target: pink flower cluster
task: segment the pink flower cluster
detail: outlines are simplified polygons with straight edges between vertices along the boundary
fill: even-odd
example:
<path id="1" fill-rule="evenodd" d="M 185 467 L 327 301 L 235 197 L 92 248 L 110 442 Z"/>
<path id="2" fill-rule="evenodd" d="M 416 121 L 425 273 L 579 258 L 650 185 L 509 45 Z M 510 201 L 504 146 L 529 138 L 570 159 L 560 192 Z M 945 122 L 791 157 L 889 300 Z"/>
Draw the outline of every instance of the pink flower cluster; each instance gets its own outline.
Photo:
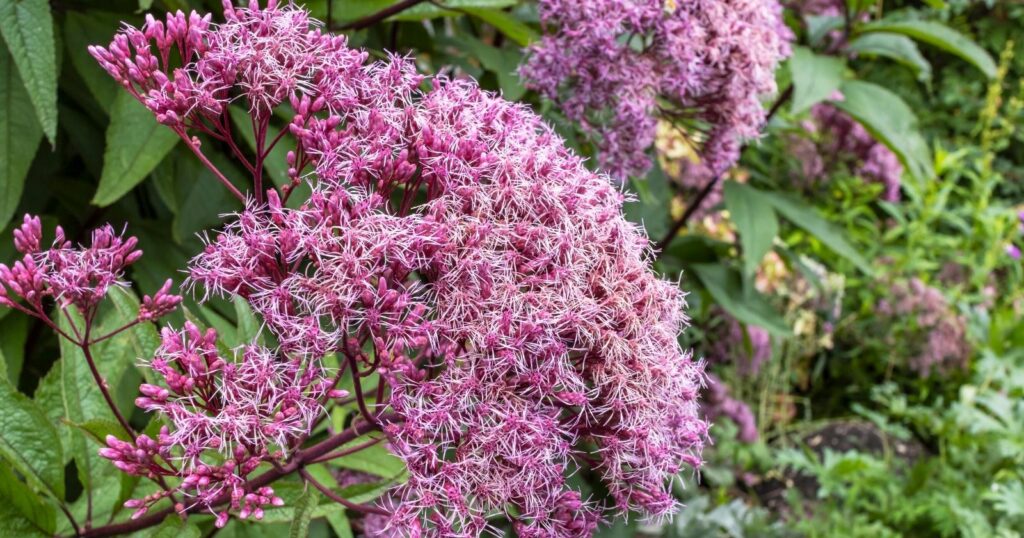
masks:
<path id="1" fill-rule="evenodd" d="M 688 467 L 697 467 L 708 427 L 697 413 L 703 366 L 680 347 L 677 337 L 686 324 L 682 291 L 653 274 L 648 239 L 621 214 L 625 197 L 607 177 L 591 172 L 535 114 L 464 81 L 423 78 L 407 58 L 365 63 L 366 54 L 316 30 L 303 11 L 271 2 L 265 8 L 231 9 L 223 26 L 190 21 L 186 32 L 151 22 L 142 30 L 127 29 L 108 49 L 94 48 L 92 53 L 166 123 L 197 130 L 236 96 L 244 96 L 254 117 L 287 100 L 294 115 L 288 130 L 297 142 L 288 159 L 295 179 L 310 165 L 312 196 L 291 210 L 273 190 L 224 227 L 190 263 L 190 284 L 208 294 L 244 297 L 281 345 L 275 353 L 247 347 L 241 360 L 264 364 L 263 393 L 292 390 L 282 419 L 263 408 L 234 409 L 244 424 L 223 424 L 200 409 L 208 397 L 226 401 L 227 366 L 218 363 L 205 335 L 168 333 L 153 366 L 164 375 L 168 388 L 147 387 L 142 404 L 167 413 L 178 429 L 167 437 L 177 447 L 207 446 L 242 453 L 231 461 L 240 466 L 270 442 L 287 447 L 316 410 L 305 397 L 317 384 L 268 365 L 294 355 L 315 366 L 325 353 L 338 353 L 353 374 L 378 373 L 383 379 L 375 402 L 359 409 L 366 422 L 380 423 L 392 449 L 407 464 L 409 480 L 393 492 L 389 529 L 413 535 L 476 536 L 488 530 L 488 517 L 504 513 L 521 536 L 590 536 L 603 512 L 568 486 L 565 478 L 579 466 L 590 466 L 603 480 L 620 512 L 632 510 L 657 519 L 676 508 L 669 482 Z M 147 35 L 158 44 L 176 42 L 186 62 L 170 77 L 149 57 Z M 221 468 L 193 462 L 194 472 L 214 473 L 202 487 L 222 481 Z M 740 92 L 726 80 L 716 80 L 722 94 Z M 134 75 L 140 58 L 149 71 Z"/>
<path id="2" fill-rule="evenodd" d="M 894 283 L 890 289 L 890 299 L 882 299 L 877 306 L 877 311 L 882 317 L 908 319 L 914 324 L 913 331 L 914 339 L 908 366 L 924 378 L 934 371 L 945 373 L 957 368 L 962 369 L 967 367 L 971 352 L 966 336 L 966 320 L 954 310 L 940 290 L 931 287 L 915 278 L 905 283 Z"/>
<path id="3" fill-rule="evenodd" d="M 66 238 L 62 228 L 57 226 L 53 243 L 49 249 L 42 250 L 42 231 L 40 218 L 25 214 L 22 225 L 14 231 L 16 248 L 24 257 L 10 266 L 0 263 L 0 305 L 7 306 L 37 317 L 47 318 L 44 300 L 51 297 L 62 308 L 73 305 L 82 312 L 91 315 L 112 286 L 128 286 L 122 279 L 125 268 L 139 259 L 143 253 L 135 248 L 138 240 L 133 237 L 126 238 L 116 233 L 109 224 L 93 231 L 90 246 L 75 246 Z M 174 309 L 182 301 L 180 297 L 170 294 L 170 280 L 153 298 L 147 297 L 139 315 L 148 319 L 159 317 Z"/>
<path id="4" fill-rule="evenodd" d="M 528 86 L 556 101 L 565 115 L 578 123 L 596 141 L 601 166 L 618 178 L 643 174 L 651 164 L 646 152 L 654 140 L 657 117 L 669 119 L 689 133 L 703 160 L 693 173 L 711 176 L 722 173 L 738 159 L 741 140 L 756 138 L 766 117 L 758 96 L 775 92 L 774 68 L 789 52 L 790 30 L 782 23 L 781 6 L 776 0 L 540 0 L 538 9 L 547 35 L 530 49 L 530 59 L 520 68 Z"/>
<path id="5" fill-rule="evenodd" d="M 143 383 L 136 404 L 143 409 L 161 413 L 174 428 L 163 428 L 156 441 L 142 435 L 132 444 L 108 436 L 108 447 L 100 452 L 126 473 L 144 476 L 175 476 L 183 479 L 177 489 L 189 498 L 188 507 L 198 505 L 211 510 L 226 497 L 230 499 L 228 509 L 237 510 L 240 518 L 262 518 L 262 505 L 282 503 L 268 486 L 254 492 L 245 490 L 246 478 L 262 463 L 280 461 L 310 432 L 328 397 L 344 397 L 348 393 L 333 388 L 335 382 L 327 377 L 318 363 L 276 356 L 273 350 L 254 345 L 243 346 L 232 360 L 221 357 L 217 347 L 217 334 L 212 328 L 204 331 L 187 321 L 182 331 L 163 330 L 161 344 L 148 366 L 160 375 L 166 387 Z M 169 491 L 150 498 L 130 501 L 139 516 Z M 228 510 L 218 513 L 218 526 L 227 522 Z"/>
<path id="6" fill-rule="evenodd" d="M 875 138 L 857 121 L 831 104 L 821 103 L 811 108 L 812 121 L 806 123 L 805 128 L 816 141 L 801 139 L 795 144 L 793 152 L 800 162 L 804 179 L 815 181 L 822 181 L 839 166 L 847 167 L 850 171 L 869 181 L 882 184 L 884 188 L 882 199 L 891 202 L 899 201 L 903 167 L 898 158 L 889 148 Z"/>

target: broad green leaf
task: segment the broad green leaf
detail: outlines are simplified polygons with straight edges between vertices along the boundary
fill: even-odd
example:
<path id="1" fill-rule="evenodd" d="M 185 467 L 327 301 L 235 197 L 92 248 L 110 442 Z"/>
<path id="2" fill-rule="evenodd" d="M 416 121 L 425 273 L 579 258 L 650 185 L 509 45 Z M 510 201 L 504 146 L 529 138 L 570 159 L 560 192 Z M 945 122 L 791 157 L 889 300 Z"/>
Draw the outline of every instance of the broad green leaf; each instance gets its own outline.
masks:
<path id="1" fill-rule="evenodd" d="M 99 64 L 88 52 L 88 46 L 100 43 L 105 43 L 110 40 L 114 30 L 120 26 L 123 16 L 90 9 L 88 14 L 76 11 L 67 11 L 63 26 L 66 49 L 69 60 L 93 96 L 105 111 L 109 111 L 118 96 L 123 90 L 118 84 Z"/>
<path id="2" fill-rule="evenodd" d="M 199 528 L 192 524 L 182 520 L 177 514 L 171 514 L 164 519 L 160 524 L 145 534 L 145 538 L 199 538 L 202 534 Z"/>
<path id="3" fill-rule="evenodd" d="M 25 530 L 30 534 L 18 534 L 17 536 L 37 535 L 42 536 L 53 536 L 56 529 L 56 514 L 53 506 L 44 501 L 16 477 L 14 473 L 8 466 L 0 465 L 0 502 L 5 508 L 0 508 L 0 519 L 5 519 L 9 522 L 15 518 L 20 518 L 29 524 L 31 530 Z M 0 526 L 0 535 L 5 535 L 2 528 Z M 18 522 L 19 527 L 24 524 Z"/>
<path id="4" fill-rule="evenodd" d="M 60 366 L 65 422 L 81 425 L 96 420 L 112 422 L 116 420 L 94 378 L 85 356 L 79 347 L 65 339 L 60 339 L 61 359 L 55 367 Z M 137 356 L 131 342 L 133 330 L 129 330 L 94 345 L 90 349 L 101 377 L 111 387 L 115 387 Z M 77 466 L 79 479 L 85 488 L 98 487 L 100 483 L 110 477 L 117 479 L 110 462 L 100 457 L 85 432 L 73 427 L 70 438 L 72 454 Z M 118 309 L 115 298 L 115 306 L 102 312 L 93 330 L 93 337 L 105 335 L 132 321 L 138 310 L 127 312 Z M 61 316 L 59 325 L 66 333 L 74 334 L 71 323 L 81 332 L 84 325 L 78 312 L 68 308 L 71 320 Z M 123 290 L 111 289 L 109 295 L 130 293 Z M 121 414 L 129 416 L 130 410 L 124 409 Z"/>
<path id="5" fill-rule="evenodd" d="M 931 65 L 923 56 L 914 41 L 905 35 L 883 32 L 876 32 L 862 35 L 852 40 L 845 50 L 863 55 L 873 55 L 888 58 L 908 67 L 915 72 L 919 79 L 926 80 L 931 78 Z"/>
<path id="6" fill-rule="evenodd" d="M 645 178 L 636 180 L 630 182 L 637 195 L 637 199 L 624 204 L 624 211 L 628 220 L 643 225 L 649 238 L 661 238 L 668 232 L 671 223 L 670 206 L 673 194 L 667 176 L 656 162 Z"/>
<path id="7" fill-rule="evenodd" d="M 783 318 L 752 285 L 746 285 L 740 273 L 721 264 L 694 264 L 691 268 L 714 300 L 731 315 L 744 324 L 762 327 L 771 333 L 783 337 L 791 335 L 791 331 Z"/>
<path id="8" fill-rule="evenodd" d="M 447 42 L 456 44 L 459 48 L 469 52 L 477 59 L 484 68 L 496 75 L 504 97 L 513 101 L 518 99 L 526 92 L 516 72 L 521 59 L 520 52 L 513 50 L 496 48 L 468 35 L 463 35 L 458 37 L 448 38 Z"/>
<path id="9" fill-rule="evenodd" d="M 11 55 L 5 49 L 0 51 L 0 229 L 5 228 L 18 206 L 30 167 L 43 136 L 43 132 L 32 110 L 32 102 L 14 65 Z"/>
<path id="10" fill-rule="evenodd" d="M 64 493 L 64 467 L 60 440 L 56 431 L 41 408 L 34 402 L 19 392 L 5 380 L 0 380 L 0 456 L 24 477 L 34 488 L 47 491 L 56 498 L 63 499 Z"/>
<path id="11" fill-rule="evenodd" d="M 39 122 L 51 145 L 55 144 L 57 121 L 57 63 L 52 16 L 48 0 L 0 0 L 0 33 L 5 41 L 29 96 L 31 103 Z"/>
<path id="12" fill-rule="evenodd" d="M 990 78 L 995 76 L 997 67 L 995 62 L 989 54 L 972 40 L 966 36 L 941 23 L 929 21 L 907 21 L 891 22 L 881 21 L 863 26 L 859 29 L 861 33 L 876 32 L 885 32 L 901 34 L 932 45 L 947 51 L 969 62 Z"/>
<path id="13" fill-rule="evenodd" d="M 912 109 L 897 95 L 878 85 L 862 81 L 850 80 L 843 83 L 841 90 L 844 98 L 831 103 L 846 112 L 859 122 L 876 138 L 892 150 L 912 175 L 921 180 L 928 180 L 935 176 L 931 152 L 918 127 L 918 120 Z"/>
<path id="14" fill-rule="evenodd" d="M 289 533 L 289 538 L 306 538 L 309 533 L 309 527 L 311 519 L 319 501 L 320 493 L 315 487 L 309 485 L 305 493 L 299 498 L 294 507 L 295 514 L 291 526 Z"/>
<path id="15" fill-rule="evenodd" d="M 331 461 L 332 465 L 339 467 L 363 472 L 386 478 L 397 476 L 405 471 L 405 464 L 385 447 L 382 442 L 362 450 Z M 360 439 L 340 448 L 345 448 L 363 443 L 367 439 Z"/>
<path id="16" fill-rule="evenodd" d="M 839 255 L 851 261 L 859 269 L 866 274 L 871 275 L 872 271 L 870 264 L 861 254 L 857 248 L 848 241 L 842 231 L 819 215 L 817 210 L 803 202 L 779 193 L 762 193 L 772 205 L 778 214 L 817 238 L 826 246 Z"/>
<path id="17" fill-rule="evenodd" d="M 129 435 L 117 421 L 103 418 L 94 418 L 86 421 L 80 424 L 68 422 L 69 424 L 87 434 L 87 436 L 101 446 L 106 446 L 106 436 L 111 435 L 122 440 L 129 440 Z"/>
<path id="18" fill-rule="evenodd" d="M 765 254 L 769 251 L 778 232 L 778 222 L 770 200 L 766 199 L 758 189 L 733 181 L 727 181 L 724 186 L 724 200 L 731 219 L 736 225 L 743 251 L 744 273 L 751 276 L 757 268 Z"/>
<path id="19" fill-rule="evenodd" d="M 793 50 L 793 54 L 789 61 L 789 66 L 794 89 L 791 110 L 794 114 L 799 113 L 832 95 L 841 85 L 845 69 L 845 61 L 839 57 L 816 55 L 809 48 L 797 46 Z"/>
<path id="20" fill-rule="evenodd" d="M 178 140 L 178 136 L 169 128 L 158 123 L 150 111 L 126 92 L 122 92 L 117 95 L 111 108 L 111 122 L 107 129 L 103 173 L 98 187 L 92 202 L 100 207 L 112 204 L 137 185 L 150 173 L 171 150 Z"/>
<path id="21" fill-rule="evenodd" d="M 329 513 L 326 517 L 328 523 L 338 538 L 354 538 L 348 517 L 343 511 Z"/>
<path id="22" fill-rule="evenodd" d="M 808 38 L 811 44 L 817 46 L 832 32 L 844 28 L 845 22 L 842 16 L 827 16 L 809 15 L 804 17 L 807 28 Z"/>
<path id="23" fill-rule="evenodd" d="M 519 45 L 524 47 L 539 39 L 539 35 L 534 29 L 520 21 L 508 13 L 499 9 L 485 8 L 465 8 L 465 12 L 493 26 L 510 39 Z"/>
<path id="24" fill-rule="evenodd" d="M 30 318 L 21 314 L 6 317 L 0 321 L 0 335 L 4 335 L 0 340 L 0 357 L 5 365 L 4 371 L 0 371 L 0 378 L 5 378 L 9 380 L 12 386 L 17 386 L 24 360 L 24 350 L 28 335 Z"/>

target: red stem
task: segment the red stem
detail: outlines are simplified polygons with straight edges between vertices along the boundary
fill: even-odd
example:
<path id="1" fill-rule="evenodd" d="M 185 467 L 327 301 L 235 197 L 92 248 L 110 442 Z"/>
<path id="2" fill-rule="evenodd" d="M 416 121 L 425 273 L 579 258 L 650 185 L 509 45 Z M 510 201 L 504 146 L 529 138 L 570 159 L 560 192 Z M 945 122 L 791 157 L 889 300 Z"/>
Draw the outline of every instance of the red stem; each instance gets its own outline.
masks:
<path id="1" fill-rule="evenodd" d="M 299 468 L 298 472 L 301 477 L 332 500 L 350 509 L 364 513 L 371 513 L 388 516 L 390 513 L 382 509 L 369 505 L 355 503 L 343 498 L 316 480 L 303 468 Z"/>
<path id="2" fill-rule="evenodd" d="M 245 197 L 223 174 L 216 166 L 212 164 L 188 135 L 183 130 L 175 129 L 175 131 L 186 144 L 189 148 L 199 159 L 238 200 L 245 203 Z"/>

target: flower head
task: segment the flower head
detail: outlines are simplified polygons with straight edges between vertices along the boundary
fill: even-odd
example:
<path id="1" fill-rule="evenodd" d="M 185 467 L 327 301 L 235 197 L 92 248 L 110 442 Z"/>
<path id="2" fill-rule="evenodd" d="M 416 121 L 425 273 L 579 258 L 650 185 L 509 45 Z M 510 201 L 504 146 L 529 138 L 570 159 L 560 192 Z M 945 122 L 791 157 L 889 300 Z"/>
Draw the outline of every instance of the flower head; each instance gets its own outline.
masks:
<path id="1" fill-rule="evenodd" d="M 599 163 L 617 177 L 641 174 L 651 165 L 646 153 L 654 138 L 658 116 L 684 126 L 700 150 L 703 169 L 693 173 L 718 175 L 738 159 L 740 140 L 756 137 L 766 117 L 758 97 L 775 91 L 774 71 L 778 62 L 789 54 L 790 33 L 781 20 L 781 6 L 776 0 L 693 0 L 673 3 L 662 0 L 542 0 L 539 4 L 541 22 L 549 32 L 530 49 L 530 58 L 520 69 L 529 86 L 557 102 L 564 113 L 594 139 L 600 151 Z"/>

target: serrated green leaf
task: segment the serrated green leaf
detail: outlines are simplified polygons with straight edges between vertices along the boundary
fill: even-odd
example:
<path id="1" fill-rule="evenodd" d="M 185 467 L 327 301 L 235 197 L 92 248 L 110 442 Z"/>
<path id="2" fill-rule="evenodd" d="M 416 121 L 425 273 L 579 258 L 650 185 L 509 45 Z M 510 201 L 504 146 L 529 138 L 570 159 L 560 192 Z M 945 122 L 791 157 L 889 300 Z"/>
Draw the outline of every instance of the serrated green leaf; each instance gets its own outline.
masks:
<path id="1" fill-rule="evenodd" d="M 771 202 L 763 196 L 761 192 L 749 186 L 728 180 L 723 187 L 724 200 L 731 220 L 736 225 L 743 251 L 744 273 L 749 276 L 754 273 L 763 257 L 771 248 L 778 231 L 778 223 Z"/>
<path id="2" fill-rule="evenodd" d="M 289 538 L 306 538 L 309 533 L 309 529 L 310 521 L 317 506 L 319 501 L 320 493 L 316 488 L 310 485 L 305 492 L 296 503 L 294 509 L 295 515 L 289 533 Z"/>
<path id="3" fill-rule="evenodd" d="M 150 111 L 126 92 L 121 92 L 115 99 L 111 109 L 111 122 L 107 129 L 103 173 L 98 187 L 92 202 L 100 207 L 112 204 L 137 185 L 150 173 L 171 150 L 178 141 L 178 136 L 169 128 L 158 123 Z"/>
<path id="4" fill-rule="evenodd" d="M 20 393 L 6 380 L 0 380 L 0 456 L 27 479 L 34 488 L 48 492 L 57 499 L 64 499 L 64 474 L 61 444 L 56 431 L 44 412 L 32 400 Z"/>
<path id="5" fill-rule="evenodd" d="M 798 46 L 793 48 L 793 54 L 789 61 L 789 66 L 794 90 L 791 105 L 791 112 L 797 114 L 826 99 L 837 90 L 842 82 L 845 69 L 845 62 L 842 58 L 814 54 L 811 50 L 805 47 Z"/>
<path id="6" fill-rule="evenodd" d="M 894 152 L 912 175 L 921 180 L 931 179 L 934 175 L 934 170 L 931 152 L 918 127 L 918 120 L 912 109 L 896 94 L 878 85 L 862 81 L 848 80 L 840 87 L 844 98 L 831 104 L 848 113 L 868 130 L 871 134 Z"/>
<path id="7" fill-rule="evenodd" d="M 945 50 L 961 58 L 975 66 L 989 78 L 995 76 L 997 68 L 994 60 L 986 51 L 966 36 L 941 23 L 929 21 L 904 21 L 894 22 L 880 21 L 859 27 L 860 33 L 883 32 L 902 34 Z"/>
<path id="8" fill-rule="evenodd" d="M 693 264 L 691 268 L 717 304 L 742 323 L 761 327 L 773 334 L 784 337 L 789 336 L 792 332 L 783 318 L 753 286 L 745 282 L 740 273 L 721 264 Z"/>
<path id="9" fill-rule="evenodd" d="M 27 529 L 20 520 L 17 525 L 29 534 L 8 535 L 3 533 L 0 526 L 0 535 L 9 536 L 53 536 L 56 529 L 56 514 L 52 505 L 48 504 L 18 479 L 9 467 L 0 465 L 0 503 L 4 507 L 0 509 L 0 519 L 6 519 L 8 524 L 13 519 L 19 518 L 28 523 Z"/>
<path id="10" fill-rule="evenodd" d="M 849 260 L 863 272 L 869 276 L 873 272 L 869 263 L 861 254 L 858 249 L 848 241 L 842 231 L 819 215 L 813 207 L 777 192 L 761 192 L 772 205 L 778 214 L 817 238 L 826 246 L 839 255 Z"/>
<path id="11" fill-rule="evenodd" d="M 14 65 L 11 55 L 5 49 L 0 51 L 0 230 L 5 227 L 13 215 L 21 199 L 26 177 L 43 136 L 43 132 L 32 110 L 32 102 Z"/>
<path id="12" fill-rule="evenodd" d="M 847 45 L 846 50 L 861 55 L 873 55 L 888 58 L 908 67 L 915 72 L 919 79 L 926 80 L 931 78 L 931 65 L 924 57 L 913 40 L 903 35 L 885 32 L 876 32 L 862 35 L 854 39 Z"/>
<path id="13" fill-rule="evenodd" d="M 164 519 L 161 524 L 155 527 L 144 535 L 147 538 L 199 538 L 202 534 L 199 528 L 192 524 L 182 520 L 177 514 L 171 514 Z"/>
<path id="14" fill-rule="evenodd" d="M 80 425 L 95 420 L 112 421 L 116 420 L 94 378 L 85 356 L 79 347 L 65 339 L 60 339 L 61 359 L 54 367 L 60 367 L 63 399 L 63 422 Z M 111 387 L 116 386 L 136 357 L 131 342 L 132 336 L 129 330 L 91 346 L 90 350 L 102 379 Z M 85 488 L 98 487 L 99 482 L 110 477 L 117 479 L 117 474 L 111 474 L 112 465 L 100 456 L 84 431 L 73 427 L 70 439 L 72 452 L 78 471 L 79 479 Z M 102 312 L 93 330 L 92 337 L 105 335 L 131 322 L 137 313 L 137 309 L 130 313 L 121 311 L 116 306 Z M 80 315 L 74 309 L 67 309 L 69 316 L 61 317 L 58 325 L 69 334 L 74 334 L 71 323 L 81 332 L 84 326 Z M 108 295 L 115 298 L 118 293 L 130 293 L 124 290 L 112 289 Z M 122 414 L 127 416 L 131 413 L 124 410 Z"/>
<path id="15" fill-rule="evenodd" d="M 52 16 L 48 0 L 0 0 L 0 32 L 13 58 L 14 63 L 27 91 L 38 121 L 51 144 L 55 144 L 58 113 L 57 108 L 57 59 L 55 45 Z"/>

